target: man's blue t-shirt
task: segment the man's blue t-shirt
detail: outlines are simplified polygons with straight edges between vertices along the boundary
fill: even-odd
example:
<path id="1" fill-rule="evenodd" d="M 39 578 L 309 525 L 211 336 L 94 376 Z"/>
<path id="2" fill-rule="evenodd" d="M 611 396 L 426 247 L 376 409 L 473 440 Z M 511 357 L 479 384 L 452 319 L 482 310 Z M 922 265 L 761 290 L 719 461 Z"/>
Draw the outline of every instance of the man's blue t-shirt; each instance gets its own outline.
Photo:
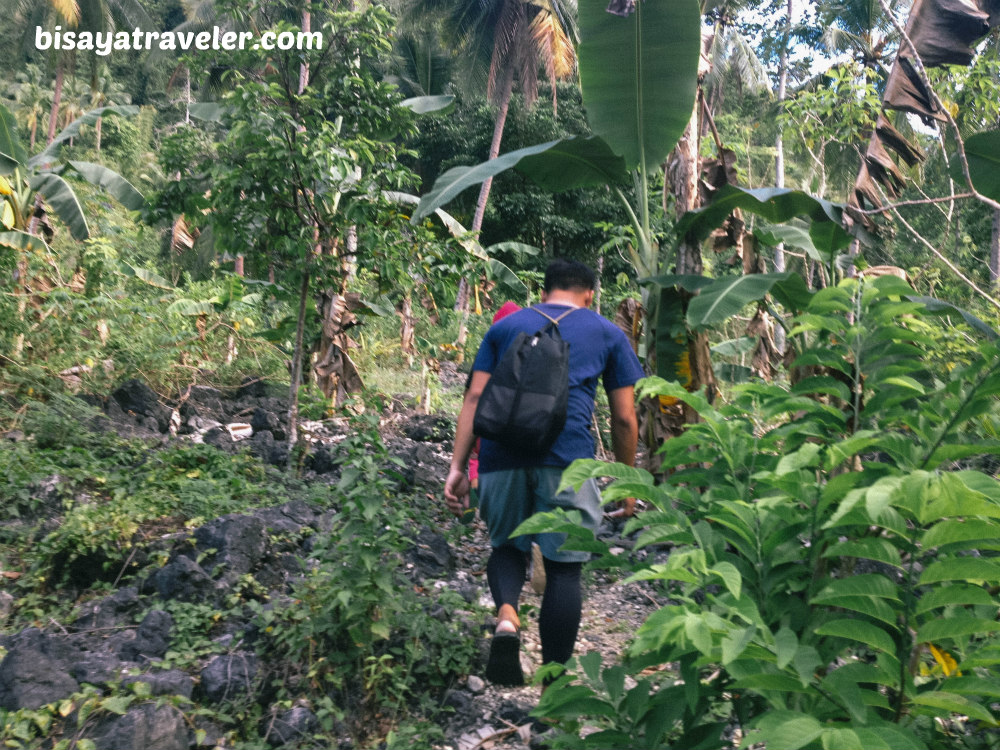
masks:
<path id="1" fill-rule="evenodd" d="M 559 324 L 560 335 L 569 345 L 569 390 L 567 416 L 565 427 L 548 454 L 536 457 L 510 452 L 494 441 L 482 439 L 479 452 L 479 473 L 531 466 L 548 466 L 565 467 L 578 458 L 594 458 L 595 439 L 590 429 L 598 380 L 602 379 L 606 392 L 632 385 L 645 375 L 639 361 L 624 333 L 615 325 L 591 310 L 580 308 L 563 317 Z M 512 314 L 495 323 L 486 333 L 471 369 L 492 373 L 508 347 L 520 332 L 532 334 L 548 325 L 547 318 L 528 308 Z M 554 319 L 565 312 L 568 305 L 543 303 L 536 306 Z"/>

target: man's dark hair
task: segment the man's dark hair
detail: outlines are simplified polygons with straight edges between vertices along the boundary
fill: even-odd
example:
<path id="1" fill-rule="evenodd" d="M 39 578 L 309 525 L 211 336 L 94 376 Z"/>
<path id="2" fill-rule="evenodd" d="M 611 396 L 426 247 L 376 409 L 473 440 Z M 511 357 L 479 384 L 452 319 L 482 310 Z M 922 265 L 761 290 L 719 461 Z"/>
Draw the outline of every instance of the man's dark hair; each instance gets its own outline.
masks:
<path id="1" fill-rule="evenodd" d="M 596 283 L 596 276 L 592 269 L 579 261 L 557 258 L 550 262 L 545 272 L 543 288 L 546 293 L 550 292 L 555 289 L 566 290 L 594 290 Z"/>

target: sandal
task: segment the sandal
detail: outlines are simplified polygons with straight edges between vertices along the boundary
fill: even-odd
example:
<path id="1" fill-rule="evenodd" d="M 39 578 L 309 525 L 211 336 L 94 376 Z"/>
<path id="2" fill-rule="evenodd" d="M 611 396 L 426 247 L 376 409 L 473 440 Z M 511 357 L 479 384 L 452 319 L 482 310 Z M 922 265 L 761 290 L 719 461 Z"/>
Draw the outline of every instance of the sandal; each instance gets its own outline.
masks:
<path id="1" fill-rule="evenodd" d="M 514 630 L 505 630 L 495 632 L 491 642 L 489 657 L 485 673 L 486 679 L 495 684 L 507 686 L 520 686 L 525 683 L 520 661 L 520 628 L 516 626 Z"/>

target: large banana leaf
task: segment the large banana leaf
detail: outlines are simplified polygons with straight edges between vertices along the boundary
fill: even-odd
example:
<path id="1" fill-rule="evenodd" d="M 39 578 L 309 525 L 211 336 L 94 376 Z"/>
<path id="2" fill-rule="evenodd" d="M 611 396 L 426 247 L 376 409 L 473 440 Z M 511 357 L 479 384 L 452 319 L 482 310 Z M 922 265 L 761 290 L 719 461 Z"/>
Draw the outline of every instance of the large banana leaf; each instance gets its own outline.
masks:
<path id="1" fill-rule="evenodd" d="M 827 257 L 850 244 L 852 238 L 841 226 L 843 207 L 815 197 L 801 191 L 775 188 L 745 189 L 727 185 L 718 190 L 709 206 L 686 214 L 677 224 L 677 235 L 698 242 L 706 238 L 715 228 L 719 227 L 736 208 L 756 214 L 770 222 L 778 224 L 799 216 L 811 218 L 808 234 L 819 253 Z"/>
<path id="2" fill-rule="evenodd" d="M 490 276 L 506 284 L 516 290 L 527 293 L 527 287 L 514 271 L 500 261 L 490 256 L 475 239 L 469 237 L 466 228 L 451 215 L 439 208 L 434 208 L 434 212 L 453 236 L 457 238 L 462 247 L 473 256 L 485 262 Z M 386 198 L 397 202 L 411 204 L 422 204 L 423 200 L 417 196 L 397 191 L 383 191 Z"/>
<path id="3" fill-rule="evenodd" d="M 69 161 L 70 166 L 86 180 L 92 184 L 105 190 L 128 210 L 137 211 L 143 207 L 145 200 L 141 193 L 121 175 L 101 165 L 87 162 L 75 161 Z"/>
<path id="4" fill-rule="evenodd" d="M 79 201 L 71 186 L 60 176 L 51 172 L 41 172 L 32 176 L 29 182 L 31 190 L 42 195 L 53 211 L 68 228 L 74 239 L 83 240 L 89 238 L 89 228 Z"/>
<path id="5" fill-rule="evenodd" d="M 557 140 L 519 149 L 472 167 L 454 167 L 439 177 L 430 192 L 424 195 L 411 220 L 415 223 L 451 200 L 464 190 L 511 168 L 516 168 L 544 188 L 553 192 L 619 183 L 627 179 L 624 161 L 620 156 L 615 155 L 604 141 L 596 137 Z"/>
<path id="6" fill-rule="evenodd" d="M 418 96 L 409 98 L 400 102 L 400 106 L 407 108 L 419 115 L 431 113 L 437 113 L 444 114 L 451 111 L 456 97 L 452 95 L 429 95 L 427 96 Z"/>
<path id="7" fill-rule="evenodd" d="M 736 314 L 748 303 L 762 299 L 777 283 L 788 280 L 792 272 L 755 274 L 721 278 L 702 289 L 699 295 L 691 300 L 688 307 L 687 319 L 690 326 L 695 329 L 707 327 L 724 321 Z"/>
<path id="8" fill-rule="evenodd" d="M 966 139 L 965 148 L 971 179 L 976 190 L 983 195 L 996 201 L 1000 201 L 1000 131 L 988 131 L 973 135 Z M 955 159 L 952 165 L 952 175 L 958 182 L 965 182 L 959 161 Z"/>
<path id="9" fill-rule="evenodd" d="M 7 175 L 11 174 L 16 166 L 25 162 L 28 157 L 18 133 L 18 128 L 15 116 L 4 106 L 0 104 L 0 174 Z"/>
<path id="10" fill-rule="evenodd" d="M 114 105 L 91 110 L 67 125 L 44 150 L 27 160 L 27 166 L 37 168 L 57 162 L 60 149 L 70 138 L 78 137 L 82 125 L 94 125 L 100 117 L 106 117 L 112 114 L 128 116 L 138 113 L 139 107 L 131 105 Z"/>
<path id="11" fill-rule="evenodd" d="M 663 161 L 675 145 L 691 118 L 695 99 L 701 37 L 701 17 L 698 0 L 652 0 L 636 2 L 634 12 L 625 17 L 608 14 L 606 0 L 579 0 L 580 35 L 579 64 L 584 103 L 592 130 L 604 139 L 615 153 L 624 157 L 626 166 L 631 169 L 644 164 L 650 170 Z"/>
<path id="12" fill-rule="evenodd" d="M 47 244 L 41 238 L 30 235 L 25 232 L 18 230 L 0 231 L 0 246 L 4 246 L 9 247 L 24 253 L 33 251 L 38 252 L 44 252 L 49 249 Z"/>

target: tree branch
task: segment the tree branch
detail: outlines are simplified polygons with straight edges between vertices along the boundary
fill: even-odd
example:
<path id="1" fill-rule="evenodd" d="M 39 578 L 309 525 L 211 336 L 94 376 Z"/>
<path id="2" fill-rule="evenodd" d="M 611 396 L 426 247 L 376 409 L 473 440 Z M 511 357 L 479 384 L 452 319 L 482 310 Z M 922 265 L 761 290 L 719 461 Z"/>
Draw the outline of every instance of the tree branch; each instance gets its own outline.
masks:
<path id="1" fill-rule="evenodd" d="M 973 193 L 969 192 L 936 198 L 932 198 L 928 197 L 924 199 L 903 201 L 895 203 L 888 203 L 882 206 L 875 208 L 866 210 L 862 209 L 851 209 L 860 214 L 871 215 L 892 211 L 903 206 L 937 204 L 960 199 L 976 197 Z"/>

